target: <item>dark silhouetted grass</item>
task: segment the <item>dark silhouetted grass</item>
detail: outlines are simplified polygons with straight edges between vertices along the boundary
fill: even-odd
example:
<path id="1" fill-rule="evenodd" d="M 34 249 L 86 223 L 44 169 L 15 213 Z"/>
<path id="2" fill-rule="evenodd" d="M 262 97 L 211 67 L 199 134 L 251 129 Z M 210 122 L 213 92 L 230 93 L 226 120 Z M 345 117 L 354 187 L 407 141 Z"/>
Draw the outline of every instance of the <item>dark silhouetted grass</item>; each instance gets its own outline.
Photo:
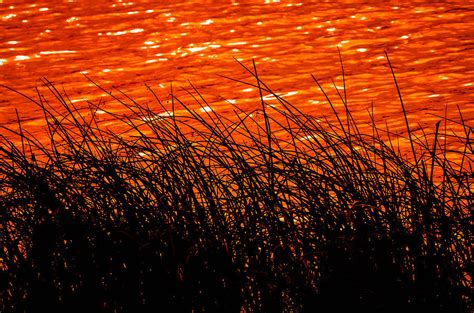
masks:
<path id="1" fill-rule="evenodd" d="M 96 312 L 240 312 L 319 312 L 371 311 L 468 312 L 471 279 L 469 230 L 472 201 L 472 128 L 459 116 L 464 133 L 451 138 L 464 148 L 455 160 L 448 159 L 446 145 L 439 140 L 450 119 L 437 124 L 425 136 L 415 137 L 408 126 L 409 154 L 401 154 L 390 130 L 373 125 L 369 133 L 361 132 L 348 107 L 345 93 L 339 95 L 345 111 L 339 114 L 326 94 L 334 113 L 330 120 L 321 120 L 306 114 L 275 94 L 278 106 L 267 106 L 261 93 L 273 92 L 259 79 L 255 65 L 247 69 L 260 93 L 260 108 L 252 112 L 242 112 L 236 106 L 232 117 L 211 112 L 197 113 L 173 94 L 171 110 L 156 99 L 159 110 L 109 94 L 127 109 L 128 113 L 108 113 L 108 119 L 120 123 L 123 132 L 117 133 L 98 123 L 94 106 L 88 115 L 81 111 L 50 83 L 45 83 L 57 100 L 52 104 L 39 94 L 38 100 L 31 99 L 44 113 L 48 137 L 37 138 L 22 128 L 2 129 L 0 145 L 0 289 L 3 312 Z M 194 88 L 190 93 L 202 107 L 208 104 Z M 173 111 L 167 116 L 156 115 L 165 110 Z M 188 110 L 179 116 L 176 108 Z"/>

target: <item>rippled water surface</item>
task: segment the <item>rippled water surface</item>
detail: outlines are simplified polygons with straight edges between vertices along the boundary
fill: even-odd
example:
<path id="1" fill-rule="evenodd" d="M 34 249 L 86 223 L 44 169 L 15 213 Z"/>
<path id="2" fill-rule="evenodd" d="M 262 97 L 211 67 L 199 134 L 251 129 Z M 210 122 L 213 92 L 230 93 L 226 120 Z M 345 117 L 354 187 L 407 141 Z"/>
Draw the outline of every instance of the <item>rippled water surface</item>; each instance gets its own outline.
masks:
<path id="1" fill-rule="evenodd" d="M 160 97 L 167 98 L 170 80 L 177 93 L 191 81 L 211 103 L 211 109 L 224 114 L 233 114 L 232 107 L 226 100 L 245 110 L 255 109 L 259 104 L 257 90 L 222 78 L 218 74 L 248 81 L 252 80 L 233 58 L 249 65 L 254 57 L 262 79 L 276 91 L 306 112 L 322 115 L 329 111 L 326 101 L 310 77 L 311 72 L 316 75 L 338 104 L 331 80 L 342 90 L 342 79 L 337 48 L 341 50 L 345 66 L 349 105 L 362 120 L 373 101 L 376 120 L 387 121 L 392 129 L 403 129 L 403 118 L 384 52 L 389 52 L 404 97 L 411 122 L 432 126 L 447 109 L 448 116 L 458 119 L 456 105 L 462 109 L 466 123 L 472 125 L 474 118 L 474 52 L 474 4 L 419 4 L 407 5 L 379 4 L 375 5 L 304 3 L 264 0 L 252 3 L 236 1 L 216 5 L 212 1 L 116 2 L 33 1 L 20 4 L 0 3 L 0 84 L 7 85 L 33 97 L 42 76 L 67 91 L 73 103 L 85 104 L 84 100 L 97 101 L 104 93 L 89 83 L 82 73 L 109 90 L 115 86 L 140 102 L 153 101 L 143 84 L 151 85 Z M 0 124 L 14 124 L 16 107 L 27 124 L 39 124 L 40 113 L 18 95 L 2 88 L 0 92 Z M 105 97 L 105 107 L 113 110 L 115 105 Z"/>

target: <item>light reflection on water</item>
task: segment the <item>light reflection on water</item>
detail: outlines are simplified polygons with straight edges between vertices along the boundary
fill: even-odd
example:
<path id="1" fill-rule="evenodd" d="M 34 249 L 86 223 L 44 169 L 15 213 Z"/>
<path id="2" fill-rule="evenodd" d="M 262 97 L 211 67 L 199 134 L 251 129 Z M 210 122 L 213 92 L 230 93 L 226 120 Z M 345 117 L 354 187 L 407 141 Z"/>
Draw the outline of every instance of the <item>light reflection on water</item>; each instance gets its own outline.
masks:
<path id="1" fill-rule="evenodd" d="M 98 98 L 102 92 L 90 86 L 83 73 L 106 88 L 117 87 L 139 101 L 150 101 L 143 83 L 156 87 L 159 95 L 165 97 L 169 91 L 168 84 L 172 80 L 176 90 L 192 81 L 211 101 L 217 101 L 212 110 L 232 113 L 232 104 L 217 99 L 233 99 L 244 110 L 252 110 L 259 101 L 244 101 L 258 97 L 258 91 L 221 78 L 218 74 L 249 82 L 249 77 L 233 58 L 250 65 L 251 57 L 256 59 L 260 75 L 267 84 L 306 112 L 320 115 L 331 111 L 308 74 L 315 73 L 332 98 L 338 99 L 331 82 L 333 77 L 337 89 L 341 89 L 342 79 L 337 51 L 338 46 L 344 56 L 350 107 L 363 119 L 373 100 L 377 120 L 387 119 L 393 127 L 402 127 L 400 109 L 384 55 L 384 49 L 391 55 L 410 117 L 416 122 L 432 126 L 448 105 L 448 116 L 456 118 L 456 104 L 463 109 L 465 120 L 472 125 L 474 117 L 473 89 L 474 77 L 474 32 L 474 5 L 466 4 L 373 5 L 292 3 L 268 0 L 255 4 L 235 1 L 230 5 L 204 1 L 198 5 L 192 1 L 181 1 L 170 4 L 151 4 L 145 1 L 88 4 L 80 2 L 65 2 L 37 1 L 33 4 L 0 5 L 0 82 L 32 96 L 41 76 L 63 86 L 73 101 Z M 13 108 L 19 108 L 22 115 L 33 121 L 41 116 L 37 111 L 24 107 L 26 102 L 16 95 L 0 89 L 0 124 L 13 124 L 15 114 Z"/>

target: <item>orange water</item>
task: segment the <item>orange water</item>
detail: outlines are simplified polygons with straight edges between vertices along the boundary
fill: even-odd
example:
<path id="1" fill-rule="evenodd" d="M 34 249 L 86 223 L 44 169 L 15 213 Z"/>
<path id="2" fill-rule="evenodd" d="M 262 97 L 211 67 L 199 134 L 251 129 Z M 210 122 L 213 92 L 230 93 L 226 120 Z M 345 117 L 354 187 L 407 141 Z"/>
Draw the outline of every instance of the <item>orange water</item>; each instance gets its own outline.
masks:
<path id="1" fill-rule="evenodd" d="M 218 74 L 253 82 L 233 57 L 250 66 L 254 57 L 261 77 L 275 90 L 307 113 L 322 115 L 330 112 L 325 100 L 310 77 L 311 72 L 318 77 L 333 99 L 339 105 L 331 80 L 341 89 L 342 79 L 337 50 L 338 45 L 344 58 L 349 105 L 357 117 L 367 119 L 367 111 L 373 101 L 376 120 L 388 124 L 393 131 L 404 131 L 404 123 L 399 102 L 383 50 L 389 52 L 407 107 L 408 117 L 414 129 L 418 123 L 431 128 L 447 110 L 448 117 L 459 120 L 456 105 L 462 109 L 466 123 L 472 127 L 474 119 L 474 30 L 474 4 L 458 4 L 337 4 L 263 0 L 254 2 L 238 1 L 216 4 L 212 1 L 165 1 L 160 4 L 150 4 L 146 1 L 105 3 L 88 1 L 34 1 L 18 4 L 0 0 L 0 83 L 35 97 L 35 86 L 41 86 L 40 78 L 45 77 L 68 93 L 73 103 L 79 106 L 86 105 L 85 99 L 96 102 L 104 93 L 92 86 L 81 72 L 108 89 L 119 88 L 139 102 L 152 102 L 143 84 L 150 84 L 165 100 L 172 80 L 177 94 L 186 95 L 179 87 L 187 87 L 189 79 L 208 99 L 212 110 L 224 114 L 233 115 L 232 107 L 226 100 L 247 111 L 260 106 L 257 89 L 222 79 Z M 26 125 L 41 125 L 40 114 L 28 101 L 0 87 L 0 125 L 14 125 L 16 107 Z M 104 98 L 106 109 L 121 110 L 108 98 Z"/>

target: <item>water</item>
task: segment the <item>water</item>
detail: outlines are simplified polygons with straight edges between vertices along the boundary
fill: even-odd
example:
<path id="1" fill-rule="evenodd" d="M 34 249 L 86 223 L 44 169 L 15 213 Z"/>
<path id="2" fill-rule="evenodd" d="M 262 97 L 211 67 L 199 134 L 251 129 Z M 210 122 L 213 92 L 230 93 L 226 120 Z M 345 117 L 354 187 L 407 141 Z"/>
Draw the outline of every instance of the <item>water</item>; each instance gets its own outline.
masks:
<path id="1" fill-rule="evenodd" d="M 180 87 L 188 87 L 190 80 L 212 104 L 209 108 L 223 114 L 232 114 L 232 103 L 246 111 L 258 107 L 258 92 L 253 88 L 223 79 L 218 74 L 252 82 L 233 57 L 250 66 L 253 57 L 256 61 L 261 78 L 277 92 L 306 112 L 321 115 L 329 113 L 329 108 L 309 74 L 314 73 L 338 104 L 331 78 L 342 92 L 342 79 L 337 48 L 341 49 L 345 66 L 349 104 L 356 117 L 367 120 L 367 111 L 373 102 L 377 122 L 387 122 L 393 131 L 404 131 L 404 124 L 401 110 L 384 53 L 385 49 L 391 57 L 407 107 L 409 118 L 415 129 L 418 122 L 431 128 L 447 110 L 448 117 L 459 120 L 456 106 L 461 107 L 467 124 L 472 126 L 474 118 L 473 92 L 474 88 L 474 4 L 417 4 L 397 5 L 325 4 L 270 1 L 259 1 L 257 5 L 233 0 L 233 4 L 215 4 L 210 1 L 201 1 L 199 5 L 189 1 L 174 1 L 170 4 L 151 4 L 144 1 L 107 3 L 34 1 L 33 5 L 0 3 L 0 82 L 31 96 L 36 95 L 35 86 L 41 86 L 40 78 L 44 77 L 67 91 L 72 101 L 78 105 L 86 105 L 85 100 L 97 101 L 104 93 L 92 86 L 82 73 L 108 89 L 119 88 L 141 103 L 152 101 L 143 84 L 151 85 L 160 97 L 166 98 L 171 80 L 177 93 L 187 97 Z M 0 125 L 14 125 L 16 107 L 27 126 L 41 125 L 41 114 L 21 97 L 4 89 L 0 89 Z M 112 110 L 122 110 L 106 98 L 105 107 Z"/>

